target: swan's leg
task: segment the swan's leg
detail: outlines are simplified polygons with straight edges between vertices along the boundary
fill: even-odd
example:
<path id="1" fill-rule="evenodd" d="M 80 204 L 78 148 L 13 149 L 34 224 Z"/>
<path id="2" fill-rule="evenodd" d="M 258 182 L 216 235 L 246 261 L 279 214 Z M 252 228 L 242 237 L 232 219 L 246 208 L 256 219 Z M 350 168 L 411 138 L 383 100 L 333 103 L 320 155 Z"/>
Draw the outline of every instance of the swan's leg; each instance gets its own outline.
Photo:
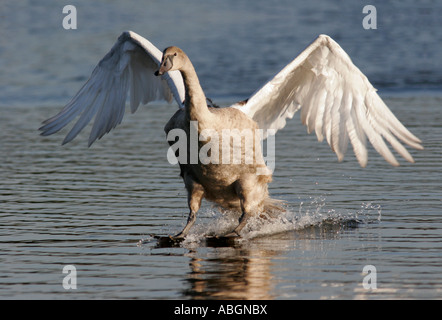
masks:
<path id="1" fill-rule="evenodd" d="M 187 223 L 183 230 L 174 236 L 172 236 L 172 238 L 177 239 L 183 238 L 186 236 L 196 220 L 196 214 L 195 212 L 191 210 L 188 217 Z"/>
<path id="2" fill-rule="evenodd" d="M 239 220 L 238 226 L 231 232 L 226 235 L 226 237 L 239 237 L 241 231 L 246 225 L 249 219 L 253 214 L 253 208 L 252 203 L 256 202 L 254 198 L 257 196 L 256 192 L 256 176 L 251 174 L 248 178 L 244 178 L 236 181 L 235 184 L 235 189 L 240 200 L 242 214 Z"/>
<path id="3" fill-rule="evenodd" d="M 199 209 L 201 205 L 202 199 L 204 195 L 204 190 L 202 186 L 187 175 L 184 177 L 185 183 L 188 193 L 188 204 L 190 211 L 186 225 L 182 231 L 172 238 L 184 238 L 188 233 L 196 220 L 196 214 Z"/>
<path id="4" fill-rule="evenodd" d="M 243 212 L 239 220 L 239 223 L 237 227 L 230 233 L 225 236 L 228 237 L 240 237 L 240 233 L 243 228 L 244 228 L 248 221 L 248 220 L 252 215 L 250 211 L 247 211 L 243 209 Z"/>

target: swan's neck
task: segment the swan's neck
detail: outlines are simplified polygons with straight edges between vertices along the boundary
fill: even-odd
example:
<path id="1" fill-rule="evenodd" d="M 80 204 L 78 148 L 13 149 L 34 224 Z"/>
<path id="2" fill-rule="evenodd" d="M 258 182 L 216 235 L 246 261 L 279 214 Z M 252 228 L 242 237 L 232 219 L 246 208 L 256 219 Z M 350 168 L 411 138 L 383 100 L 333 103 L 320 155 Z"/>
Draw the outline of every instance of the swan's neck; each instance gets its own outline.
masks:
<path id="1" fill-rule="evenodd" d="M 202 122 L 209 121 L 212 115 L 207 106 L 205 94 L 204 93 L 199 82 L 196 72 L 192 64 L 189 59 L 188 59 L 184 67 L 180 70 L 183 78 L 185 89 L 185 107 L 187 115 L 189 120 Z"/>

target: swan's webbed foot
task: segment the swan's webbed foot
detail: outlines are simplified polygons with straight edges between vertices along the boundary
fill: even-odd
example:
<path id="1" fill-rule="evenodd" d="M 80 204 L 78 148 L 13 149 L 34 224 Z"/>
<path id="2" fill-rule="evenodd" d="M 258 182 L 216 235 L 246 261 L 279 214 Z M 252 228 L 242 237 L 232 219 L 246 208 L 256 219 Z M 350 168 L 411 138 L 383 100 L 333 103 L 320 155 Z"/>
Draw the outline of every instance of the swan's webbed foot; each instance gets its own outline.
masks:
<path id="1" fill-rule="evenodd" d="M 175 241 L 178 240 L 183 240 L 186 236 L 187 234 L 182 233 L 184 232 L 179 232 L 178 234 L 174 235 L 170 235 L 169 237 L 170 239 Z"/>
<path id="2" fill-rule="evenodd" d="M 237 233 L 235 230 L 223 236 L 225 238 L 237 238 L 242 237 L 238 234 L 240 233 Z"/>

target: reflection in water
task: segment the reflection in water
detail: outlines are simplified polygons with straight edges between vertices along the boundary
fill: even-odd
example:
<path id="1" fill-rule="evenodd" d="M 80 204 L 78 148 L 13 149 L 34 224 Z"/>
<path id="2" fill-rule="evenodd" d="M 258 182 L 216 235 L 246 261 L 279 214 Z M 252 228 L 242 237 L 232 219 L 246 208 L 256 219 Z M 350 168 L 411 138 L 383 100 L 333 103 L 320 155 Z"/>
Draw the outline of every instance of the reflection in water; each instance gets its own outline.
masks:
<path id="1" fill-rule="evenodd" d="M 335 239 L 340 236 L 342 230 L 357 227 L 358 222 L 354 220 L 346 221 L 325 221 L 319 225 L 311 226 L 297 230 L 260 238 L 237 242 L 231 246 L 217 247 L 208 253 L 205 248 L 190 249 L 186 256 L 190 258 L 189 265 L 190 271 L 186 280 L 190 286 L 182 292 L 186 298 L 199 299 L 227 299 L 250 300 L 266 300 L 275 299 L 275 285 L 279 282 L 274 275 L 274 259 L 280 259 L 293 245 L 294 241 L 302 239 Z"/>
<path id="2" fill-rule="evenodd" d="M 195 299 L 248 299 L 252 300 L 263 299 L 273 299 L 272 290 L 273 289 L 272 276 L 270 271 L 272 265 L 271 258 L 277 255 L 277 251 L 254 248 L 247 249 L 240 247 L 229 247 L 225 248 L 219 248 L 215 251 L 217 256 L 206 260 L 199 258 L 197 250 L 190 250 L 187 255 L 190 259 L 190 272 L 187 280 L 190 284 L 189 288 L 183 294 Z"/>

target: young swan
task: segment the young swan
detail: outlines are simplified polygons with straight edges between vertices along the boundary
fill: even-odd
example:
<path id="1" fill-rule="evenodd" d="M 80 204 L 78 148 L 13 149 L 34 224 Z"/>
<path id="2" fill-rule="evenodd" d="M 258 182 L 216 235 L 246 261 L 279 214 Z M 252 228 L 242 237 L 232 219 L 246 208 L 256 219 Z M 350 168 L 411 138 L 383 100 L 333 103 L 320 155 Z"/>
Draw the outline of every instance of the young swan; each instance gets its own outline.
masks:
<path id="1" fill-rule="evenodd" d="M 183 129 L 187 138 L 187 161 L 180 161 L 181 175 L 188 193 L 188 204 L 190 211 L 187 223 L 183 230 L 173 238 L 182 238 L 186 236 L 194 223 L 203 198 L 216 203 L 225 209 L 241 211 L 238 226 L 225 236 L 230 237 L 238 237 L 250 217 L 255 214 L 272 211 L 277 208 L 277 201 L 269 198 L 267 185 L 272 179 L 271 171 L 265 166 L 261 149 L 260 138 L 254 134 L 259 132 L 257 123 L 242 112 L 234 108 L 213 108 L 207 106 L 206 99 L 191 61 L 183 51 L 176 47 L 169 47 L 164 50 L 160 68 L 155 73 L 158 77 L 169 71 L 179 70 L 183 78 L 185 89 L 185 107 L 177 111 L 165 126 L 166 135 L 173 129 Z M 203 164 L 199 156 L 196 164 L 191 162 L 191 138 L 190 131 L 191 121 L 197 121 L 198 143 L 198 156 L 202 147 L 211 142 L 211 153 L 219 154 L 219 160 Z M 235 155 L 235 161 L 221 161 L 231 158 L 233 150 L 240 148 L 240 159 Z M 223 138 L 228 140 L 223 142 L 231 146 L 227 149 L 222 148 Z M 207 131 L 212 133 L 208 139 L 202 139 Z M 226 137 L 222 133 L 227 131 L 234 134 Z M 218 141 L 211 141 L 214 136 L 219 137 Z M 223 156 L 226 149 L 230 153 Z"/>
<path id="2" fill-rule="evenodd" d="M 207 101 L 191 62 L 183 51 L 176 47 L 167 48 L 163 53 L 157 76 L 169 71 L 163 82 L 153 78 L 161 53 L 151 42 L 132 31 L 122 33 L 112 48 L 100 61 L 85 84 L 65 107 L 58 113 L 45 121 L 40 129 L 43 136 L 54 134 L 79 117 L 63 141 L 63 145 L 72 141 L 94 117 L 93 125 L 89 137 L 89 146 L 121 122 L 125 111 L 127 94 L 130 90 L 130 111 L 135 112 L 140 104 L 160 99 L 169 100 L 174 97 L 180 107 L 164 128 L 169 138 L 178 132 L 179 146 L 176 150 L 184 182 L 187 189 L 190 212 L 187 226 L 176 237 L 185 237 L 194 222 L 203 197 L 225 208 L 236 210 L 242 214 L 238 225 L 228 236 L 238 236 L 251 215 L 263 212 L 271 213 L 278 203 L 268 197 L 267 185 L 271 180 L 271 173 L 263 162 L 260 140 L 253 134 L 258 128 L 275 132 L 286 125 L 286 120 L 291 118 L 299 110 L 302 123 L 306 126 L 309 133 L 315 131 L 319 141 L 326 140 L 341 162 L 348 144 L 351 144 L 361 167 L 366 167 L 368 158 L 366 144 L 367 138 L 374 148 L 389 163 L 397 167 L 399 163 L 388 147 L 387 142 L 407 161 L 415 162 L 402 143 L 419 150 L 423 149 L 421 140 L 411 133 L 393 114 L 379 96 L 367 78 L 354 64 L 342 48 L 330 36 L 320 35 L 293 60 L 245 101 L 237 103 L 227 108 L 212 108 L 207 106 Z M 231 136 L 223 136 L 224 131 L 229 131 Z M 203 160 L 204 152 L 211 161 Z M 179 130 L 169 135 L 173 129 Z"/>

